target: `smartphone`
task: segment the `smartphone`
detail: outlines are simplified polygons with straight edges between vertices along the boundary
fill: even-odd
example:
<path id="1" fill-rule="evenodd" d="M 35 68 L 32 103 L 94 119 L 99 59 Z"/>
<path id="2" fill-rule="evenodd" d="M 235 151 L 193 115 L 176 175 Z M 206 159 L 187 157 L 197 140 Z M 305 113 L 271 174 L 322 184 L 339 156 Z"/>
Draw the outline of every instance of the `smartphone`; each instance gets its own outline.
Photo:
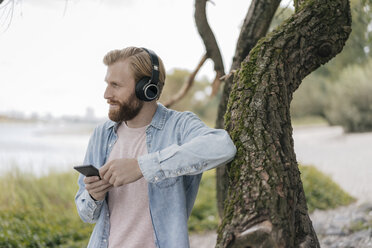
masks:
<path id="1" fill-rule="evenodd" d="M 78 166 L 74 166 L 73 168 L 79 172 L 87 177 L 93 176 L 97 176 L 101 179 L 99 174 L 99 170 L 95 167 L 92 165 L 82 165 Z"/>

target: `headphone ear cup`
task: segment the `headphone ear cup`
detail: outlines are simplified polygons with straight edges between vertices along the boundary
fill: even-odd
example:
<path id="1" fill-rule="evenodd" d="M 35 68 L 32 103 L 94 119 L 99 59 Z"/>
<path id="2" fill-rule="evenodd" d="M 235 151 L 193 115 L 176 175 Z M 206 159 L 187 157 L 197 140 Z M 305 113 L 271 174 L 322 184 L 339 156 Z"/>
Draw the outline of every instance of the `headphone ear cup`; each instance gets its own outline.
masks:
<path id="1" fill-rule="evenodd" d="M 150 77 L 144 77 L 140 79 L 136 84 L 135 92 L 137 97 L 138 98 L 143 101 L 149 101 L 146 96 L 144 90 L 144 89 L 147 83 L 148 84 L 151 79 Z"/>

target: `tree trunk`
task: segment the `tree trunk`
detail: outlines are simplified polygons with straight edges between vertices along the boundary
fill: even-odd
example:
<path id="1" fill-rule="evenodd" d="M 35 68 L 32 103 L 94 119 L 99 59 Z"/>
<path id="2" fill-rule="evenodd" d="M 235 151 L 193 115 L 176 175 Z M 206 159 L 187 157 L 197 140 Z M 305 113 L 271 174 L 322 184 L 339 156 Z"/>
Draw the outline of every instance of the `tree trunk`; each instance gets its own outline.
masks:
<path id="1" fill-rule="evenodd" d="M 303 78 L 328 61 L 341 51 L 351 31 L 351 21 L 349 0 L 308 0 L 306 1 L 295 1 L 299 6 L 295 14 L 274 31 L 259 42 L 243 62 L 241 68 L 234 78 L 235 82 L 231 92 L 225 117 L 225 125 L 238 149 L 237 154 L 233 162 L 228 165 L 229 185 L 227 200 L 224 210 L 224 217 L 218 231 L 217 247 L 320 247 L 307 211 L 306 201 L 294 151 L 291 122 L 289 110 L 294 91 L 298 88 Z"/>
<path id="2" fill-rule="evenodd" d="M 232 65 L 231 64 L 230 74 L 226 77 L 223 91 L 218 111 L 216 123 L 216 128 L 224 128 L 223 117 L 226 111 L 227 104 L 234 76 L 234 71 L 238 69 L 243 59 L 247 57 L 250 51 L 256 44 L 259 39 L 266 35 L 268 29 L 281 0 L 252 0 L 241 30 L 236 47 Z M 226 198 L 227 190 L 228 178 L 226 174 L 226 166 L 221 166 L 217 168 L 216 182 L 217 188 L 217 197 L 218 211 L 221 219 L 223 215 L 223 204 Z"/>

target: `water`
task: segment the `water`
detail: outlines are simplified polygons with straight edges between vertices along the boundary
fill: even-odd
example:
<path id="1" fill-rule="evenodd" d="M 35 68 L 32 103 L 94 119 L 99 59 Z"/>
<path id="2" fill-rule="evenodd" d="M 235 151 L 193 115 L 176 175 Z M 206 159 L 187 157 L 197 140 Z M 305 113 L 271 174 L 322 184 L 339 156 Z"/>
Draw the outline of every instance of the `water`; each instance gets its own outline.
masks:
<path id="1" fill-rule="evenodd" d="M 52 124 L 32 123 L 0 123 L 0 171 L 12 170 L 16 168 L 25 172 L 30 172 L 39 176 L 49 173 L 51 171 L 64 171 L 71 170 L 74 165 L 82 164 L 92 128 L 92 125 L 82 124 L 68 124 L 56 123 Z"/>
<path id="2" fill-rule="evenodd" d="M 73 166 L 82 164 L 89 138 L 95 124 L 50 124 L 0 123 L 0 171 L 11 170 L 16 167 L 23 171 L 31 172 L 37 175 L 44 175 L 51 171 L 71 171 Z M 330 127 L 323 126 L 319 127 L 294 128 L 295 153 L 299 162 L 306 165 L 314 165 L 320 170 L 327 174 L 345 190 L 362 201 L 372 201 L 372 133 L 354 134 L 344 134 L 341 127 Z"/>

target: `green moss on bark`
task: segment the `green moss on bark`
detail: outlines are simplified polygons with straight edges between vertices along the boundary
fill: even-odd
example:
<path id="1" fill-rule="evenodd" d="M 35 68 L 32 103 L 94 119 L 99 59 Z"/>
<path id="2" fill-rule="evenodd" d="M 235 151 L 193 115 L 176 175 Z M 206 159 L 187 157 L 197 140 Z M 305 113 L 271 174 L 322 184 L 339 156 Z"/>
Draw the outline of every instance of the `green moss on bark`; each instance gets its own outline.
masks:
<path id="1" fill-rule="evenodd" d="M 284 247 L 318 247 L 316 235 L 306 212 L 306 203 L 293 147 L 292 131 L 289 113 L 289 107 L 293 92 L 297 89 L 304 77 L 340 51 L 347 37 L 347 30 L 343 27 L 348 25 L 347 10 L 344 0 L 337 1 L 339 13 L 332 17 L 335 12 L 330 12 L 330 5 L 335 3 L 331 1 L 322 2 L 311 0 L 301 4 L 301 13 L 297 13 L 272 33 L 265 38 L 260 40 L 244 62 L 234 79 L 234 85 L 231 92 L 225 117 L 225 127 L 229 132 L 238 150 L 235 160 L 227 167 L 229 178 L 228 198 L 225 204 L 224 218 L 219 228 L 218 247 L 230 247 L 241 234 L 263 221 L 271 223 L 273 227 L 269 236 Z M 332 52 L 328 57 L 319 57 L 318 50 L 329 35 L 334 45 Z M 307 239 L 311 241 L 312 246 L 306 246 Z M 346 11 L 346 15 L 341 15 L 342 11 Z"/>

